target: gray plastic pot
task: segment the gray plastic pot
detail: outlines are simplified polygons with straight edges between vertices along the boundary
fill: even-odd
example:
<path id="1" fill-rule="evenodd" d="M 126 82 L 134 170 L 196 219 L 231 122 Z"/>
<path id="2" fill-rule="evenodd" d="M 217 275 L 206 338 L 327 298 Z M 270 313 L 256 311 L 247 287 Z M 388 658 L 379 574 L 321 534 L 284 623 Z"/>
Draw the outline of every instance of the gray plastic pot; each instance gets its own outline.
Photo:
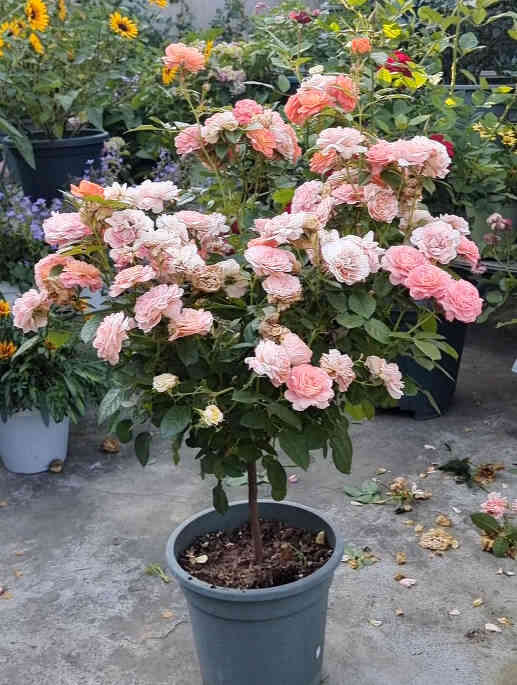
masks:
<path id="1" fill-rule="evenodd" d="M 20 474 L 33 474 L 47 471 L 50 464 L 54 459 L 65 460 L 67 455 L 69 431 L 69 419 L 65 418 L 62 422 L 56 423 L 51 418 L 47 427 L 39 411 L 21 411 L 8 418 L 7 422 L 0 421 L 0 456 L 5 466 L 9 471 Z"/>
<path id="2" fill-rule="evenodd" d="M 324 530 L 334 551 L 327 563 L 313 574 L 295 582 L 268 589 L 239 590 L 215 587 L 194 578 L 179 566 L 177 558 L 198 536 L 219 530 L 233 530 L 249 518 L 247 501 L 232 504 L 226 514 L 222 516 L 213 509 L 206 510 L 189 519 L 176 529 L 170 537 L 167 546 L 167 560 L 187 599 L 204 685 L 320 685 L 329 587 L 336 569 L 343 555 L 344 541 L 326 518 L 314 510 L 296 503 L 262 500 L 258 503 L 260 516 L 265 519 L 282 521 L 290 525 L 318 532 Z"/>

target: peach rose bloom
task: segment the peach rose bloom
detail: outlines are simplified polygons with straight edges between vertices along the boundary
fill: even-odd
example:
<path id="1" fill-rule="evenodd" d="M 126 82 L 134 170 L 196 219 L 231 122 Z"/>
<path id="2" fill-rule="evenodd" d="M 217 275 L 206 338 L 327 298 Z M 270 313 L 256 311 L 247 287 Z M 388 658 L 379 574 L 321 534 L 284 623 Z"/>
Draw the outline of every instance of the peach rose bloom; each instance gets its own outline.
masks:
<path id="1" fill-rule="evenodd" d="M 257 129 L 246 131 L 246 136 L 250 141 L 253 148 L 264 155 L 267 159 L 272 159 L 274 155 L 276 144 L 275 138 L 272 132 L 266 128 Z"/>
<path id="2" fill-rule="evenodd" d="M 104 197 L 104 191 L 103 187 L 95 183 L 85 180 L 81 180 L 78 186 L 71 184 L 70 189 L 71 194 L 76 197 L 83 198 L 90 196 L 97 196 Z"/>
<path id="3" fill-rule="evenodd" d="M 352 53 L 357 55 L 368 54 L 371 50 L 371 44 L 368 38 L 364 37 L 357 37 L 352 39 L 350 43 L 350 49 Z"/>
<path id="4" fill-rule="evenodd" d="M 415 229 L 410 236 L 411 243 L 417 247 L 428 259 L 437 261 L 443 264 L 447 264 L 457 256 L 457 249 L 460 241 L 461 235 L 458 231 L 452 228 L 450 224 L 436 219 L 435 221 Z"/>
<path id="5" fill-rule="evenodd" d="M 237 129 L 239 124 L 232 111 L 222 111 L 224 112 L 219 112 L 209 117 L 205 120 L 202 132 L 203 138 L 206 143 L 212 144 L 216 144 L 219 138 L 219 134 L 223 131 L 233 131 Z"/>
<path id="6" fill-rule="evenodd" d="M 375 178 L 379 176 L 383 169 L 395 160 L 393 146 L 393 144 L 387 141 L 381 139 L 369 148 L 366 154 L 367 161 L 370 164 L 372 175 Z"/>
<path id="7" fill-rule="evenodd" d="M 202 131 L 201 127 L 197 125 L 192 125 L 185 128 L 175 137 L 174 143 L 179 156 L 184 156 L 201 149 L 203 145 Z"/>
<path id="8" fill-rule="evenodd" d="M 37 262 L 34 267 L 35 283 L 40 290 L 52 293 L 55 288 L 62 289 L 58 279 L 62 269 L 74 258 L 59 254 L 50 254 Z"/>
<path id="9" fill-rule="evenodd" d="M 213 315 L 208 311 L 201 309 L 184 308 L 179 315 L 174 318 L 169 324 L 168 328 L 169 336 L 169 341 L 173 341 L 179 338 L 195 335 L 200 335 L 205 336 L 209 334 L 213 325 Z"/>
<path id="10" fill-rule="evenodd" d="M 332 85 L 325 90 L 332 97 L 333 97 L 341 109 L 346 112 L 352 112 L 355 108 L 357 104 L 359 95 L 358 87 L 350 77 L 340 73 L 335 79 Z"/>
<path id="11" fill-rule="evenodd" d="M 302 184 L 295 189 L 291 204 L 291 212 L 313 212 L 321 201 L 321 195 L 324 185 L 320 180 L 313 180 Z"/>
<path id="12" fill-rule="evenodd" d="M 303 234 L 305 225 L 313 218 L 312 214 L 305 212 L 300 212 L 288 213 L 286 212 L 270 219 L 259 219 L 255 220 L 254 230 L 258 231 L 263 239 L 267 240 L 272 239 L 275 244 L 274 246 L 298 240 Z"/>
<path id="13" fill-rule="evenodd" d="M 119 362 L 120 354 L 123 342 L 128 339 L 128 331 L 134 327 L 134 322 L 123 314 L 123 312 L 118 312 L 105 317 L 98 328 L 93 342 L 93 346 L 97 351 L 98 357 L 108 362 L 113 366 Z"/>
<path id="14" fill-rule="evenodd" d="M 398 246 L 393 246 L 387 249 L 381 260 L 381 267 L 390 274 L 389 279 L 393 285 L 404 285 L 409 274 L 413 269 L 424 264 L 428 263 L 426 257 L 414 247 L 403 245 Z"/>
<path id="15" fill-rule="evenodd" d="M 246 358 L 244 361 L 253 372 L 260 376 L 267 376 L 274 387 L 278 387 L 286 382 L 289 376 L 290 370 L 290 361 L 286 351 L 282 346 L 277 344 L 270 340 L 262 340 L 255 349 L 255 356 Z"/>
<path id="16" fill-rule="evenodd" d="M 331 240 L 322 245 L 321 250 L 322 256 L 326 266 L 338 282 L 345 283 L 349 285 L 365 280 L 370 272 L 369 261 L 368 257 L 360 246 L 354 240 L 350 240 L 350 236 L 335 240 Z"/>
<path id="17" fill-rule="evenodd" d="M 336 204 L 341 204 L 345 203 L 351 205 L 355 205 L 363 203 L 365 198 L 364 195 L 364 186 L 347 183 L 342 183 L 332 191 L 332 197 L 336 200 Z"/>
<path id="18" fill-rule="evenodd" d="M 357 376 L 353 370 L 353 362 L 349 355 L 340 353 L 337 349 L 331 349 L 327 354 L 323 354 L 320 359 L 320 366 L 338 385 L 340 392 L 346 392 L 351 384 Z"/>
<path id="19" fill-rule="evenodd" d="M 205 57 L 200 51 L 195 48 L 186 45 L 182 43 L 170 43 L 165 50 L 165 57 L 162 58 L 165 65 L 168 69 L 173 69 L 181 66 L 186 71 L 193 74 L 197 73 L 205 68 Z"/>
<path id="20" fill-rule="evenodd" d="M 301 156 L 302 152 L 297 139 L 294 129 L 283 121 L 281 117 L 277 112 L 273 111 L 271 115 L 272 120 L 269 129 L 273 135 L 275 142 L 276 151 L 283 157 L 291 163 L 296 163 Z"/>
<path id="21" fill-rule="evenodd" d="M 14 302 L 13 309 L 13 322 L 16 327 L 22 329 L 23 333 L 36 332 L 47 325 L 50 306 L 50 302 L 45 291 L 39 293 L 36 289 L 31 289 L 25 293 Z"/>
<path id="22" fill-rule="evenodd" d="M 71 288 L 76 287 L 87 288 L 93 292 L 100 290 L 103 284 L 101 274 L 98 268 L 91 264 L 77 260 L 71 259 L 64 267 L 59 277 L 60 281 L 65 288 Z"/>
<path id="23" fill-rule="evenodd" d="M 472 270 L 476 270 L 476 269 L 481 258 L 478 247 L 476 243 L 462 235 L 457 249 L 457 253 L 465 259 L 471 266 Z"/>
<path id="24" fill-rule="evenodd" d="M 290 331 L 279 336 L 281 345 L 288 355 L 291 366 L 297 366 L 301 364 L 309 364 L 312 358 L 313 352 L 298 335 Z"/>
<path id="25" fill-rule="evenodd" d="M 266 278 L 262 283 L 263 288 L 268 295 L 268 300 L 271 304 L 286 305 L 283 309 L 301 299 L 302 293 L 302 289 L 300 281 L 297 277 L 284 273 L 274 273 Z"/>
<path id="26" fill-rule="evenodd" d="M 369 215 L 373 220 L 385 223 L 391 223 L 398 214 L 399 210 L 399 206 L 397 198 L 395 194 L 391 188 L 384 188 L 372 183 L 365 185 L 363 190 L 367 208 Z"/>
<path id="27" fill-rule="evenodd" d="M 116 297 L 126 290 L 134 288 L 135 286 L 156 278 L 156 275 L 151 266 L 147 266 L 139 265 L 127 268 L 117 273 L 113 282 L 109 290 L 109 295 L 112 297 Z"/>
<path id="28" fill-rule="evenodd" d="M 402 380 L 402 376 L 397 363 L 389 363 L 384 359 L 373 355 L 366 358 L 365 364 L 373 378 L 381 380 L 385 386 L 388 393 L 393 399 L 400 399 L 403 395 L 404 382 Z"/>
<path id="29" fill-rule="evenodd" d="M 181 298 L 184 291 L 175 284 L 170 285 L 162 284 L 152 288 L 136 300 L 135 307 L 135 319 L 139 328 L 147 333 L 161 321 L 162 317 L 166 317 L 170 319 L 175 319 L 179 316 L 182 309 L 182 303 Z"/>
<path id="30" fill-rule="evenodd" d="M 252 266 L 255 273 L 259 276 L 268 276 L 274 273 L 282 272 L 287 273 L 292 271 L 296 266 L 296 260 L 290 252 L 278 248 L 261 245 L 257 245 L 248 248 L 244 253 L 245 260 Z"/>
<path id="31" fill-rule="evenodd" d="M 458 320 L 465 323 L 473 323 L 481 313 L 483 305 L 483 301 L 480 297 L 477 288 L 470 283 L 462 279 L 458 280 L 451 279 L 447 291 L 444 296 L 439 302 L 445 312 L 445 316 L 448 321 Z"/>
<path id="32" fill-rule="evenodd" d="M 51 216 L 43 221 L 43 228 L 46 242 L 52 246 L 60 248 L 65 247 L 81 240 L 91 234 L 91 229 L 84 224 L 78 212 L 60 213 L 53 212 Z"/>
<path id="33" fill-rule="evenodd" d="M 450 224 L 454 229 L 458 231 L 465 236 L 470 234 L 470 230 L 468 222 L 464 218 L 454 215 L 443 214 L 438 217 L 440 220 Z"/>
<path id="34" fill-rule="evenodd" d="M 294 95 L 289 97 L 288 101 L 285 106 L 285 112 L 288 119 L 295 124 L 300 125 L 326 108 L 331 107 L 335 104 L 335 100 L 331 96 L 324 92 L 313 88 L 302 88 Z"/>
<path id="35" fill-rule="evenodd" d="M 409 273 L 405 282 L 406 287 L 409 289 L 411 297 L 416 300 L 421 300 L 433 297 L 439 300 L 444 296 L 448 288 L 451 276 L 440 268 L 429 263 L 414 267 Z"/>
<path id="36" fill-rule="evenodd" d="M 332 388 L 332 380 L 328 374 L 322 369 L 308 364 L 302 364 L 292 368 L 287 381 L 287 390 L 284 395 L 287 400 L 291 402 L 294 410 L 299 411 L 303 411 L 309 407 L 313 406 L 323 410 L 328 407 L 334 395 Z"/>
<path id="37" fill-rule="evenodd" d="M 336 151 L 331 149 L 327 153 L 317 152 L 314 153 L 310 161 L 310 170 L 314 173 L 321 175 L 324 175 L 334 168 L 337 161 L 337 155 Z"/>
<path id="38" fill-rule="evenodd" d="M 247 126 L 255 115 L 262 114 L 264 110 L 263 106 L 251 99 L 243 99 L 236 102 L 233 108 L 233 113 L 238 122 L 242 126 Z"/>

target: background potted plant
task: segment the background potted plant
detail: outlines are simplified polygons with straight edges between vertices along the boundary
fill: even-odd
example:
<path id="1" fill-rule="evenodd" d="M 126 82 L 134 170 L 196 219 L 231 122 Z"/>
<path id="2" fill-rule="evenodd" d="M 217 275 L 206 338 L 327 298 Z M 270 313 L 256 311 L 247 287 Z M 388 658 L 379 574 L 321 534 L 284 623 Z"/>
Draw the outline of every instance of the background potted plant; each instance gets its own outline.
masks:
<path id="1" fill-rule="evenodd" d="M 99 362 L 87 358 L 84 348 L 77 348 L 77 335 L 73 337 L 69 321 L 55 322 L 53 332 L 41 330 L 33 335 L 22 335 L 19 329 L 13 325 L 13 319 L 8 302 L 2 299 L 0 303 L 0 382 L 2 389 L 0 396 L 0 457 L 5 467 L 14 473 L 31 474 L 46 471 L 53 460 L 65 461 L 67 455 L 69 426 L 70 420 L 76 423 L 90 405 L 103 394 L 105 374 Z M 24 315 L 15 307 L 15 319 Z"/>

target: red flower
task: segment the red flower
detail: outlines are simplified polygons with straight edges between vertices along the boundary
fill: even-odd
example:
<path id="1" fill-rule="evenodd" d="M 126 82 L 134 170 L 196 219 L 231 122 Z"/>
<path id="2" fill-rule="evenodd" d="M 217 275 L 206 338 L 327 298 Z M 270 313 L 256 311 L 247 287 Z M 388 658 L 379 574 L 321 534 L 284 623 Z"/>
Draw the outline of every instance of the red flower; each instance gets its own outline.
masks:
<path id="1" fill-rule="evenodd" d="M 400 51 L 395 51 L 393 54 L 393 58 L 400 63 L 407 63 L 413 61 L 411 57 L 404 53 Z M 392 58 L 388 58 L 388 62 L 390 59 Z"/>
<path id="2" fill-rule="evenodd" d="M 428 137 L 431 139 L 441 143 L 446 147 L 448 154 L 451 159 L 453 158 L 455 153 L 455 149 L 454 144 L 450 141 L 445 139 L 445 137 L 441 134 L 433 134 Z"/>
<path id="3" fill-rule="evenodd" d="M 293 10 L 288 14 L 289 18 L 301 24 L 306 24 L 312 22 L 312 18 L 306 11 L 301 11 L 297 12 Z"/>
<path id="4" fill-rule="evenodd" d="M 411 57 L 404 53 L 399 51 L 395 51 L 385 62 L 384 67 L 389 71 L 393 73 L 400 73 L 409 78 L 412 76 L 411 71 L 406 67 L 402 65 L 412 61 Z"/>

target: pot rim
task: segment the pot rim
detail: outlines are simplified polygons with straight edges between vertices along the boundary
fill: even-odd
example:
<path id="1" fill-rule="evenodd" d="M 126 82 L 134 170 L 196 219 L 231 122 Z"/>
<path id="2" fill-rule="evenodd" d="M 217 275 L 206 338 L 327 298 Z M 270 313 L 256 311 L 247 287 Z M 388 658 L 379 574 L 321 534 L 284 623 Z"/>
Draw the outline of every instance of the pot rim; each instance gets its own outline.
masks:
<path id="1" fill-rule="evenodd" d="M 29 137 L 31 144 L 36 148 L 66 148 L 86 144 L 93 144 L 104 140 L 109 137 L 109 133 L 99 129 L 91 128 L 93 129 L 85 129 L 85 135 L 71 136 L 67 138 L 61 138 L 51 139 L 47 138 Z M 16 148 L 14 141 L 7 136 L 3 142 L 10 148 Z"/>
<path id="2" fill-rule="evenodd" d="M 318 511 L 308 506 L 287 500 L 279 502 L 272 499 L 260 499 L 258 503 L 272 504 L 282 507 L 287 507 L 304 510 L 316 516 L 328 527 L 333 531 L 335 538 L 334 550 L 331 556 L 323 566 L 310 575 L 287 584 L 270 588 L 248 589 L 237 589 L 213 586 L 190 575 L 179 565 L 174 552 L 174 547 L 177 539 L 184 530 L 192 523 L 200 518 L 215 512 L 214 508 L 208 508 L 190 517 L 176 528 L 170 536 L 167 543 L 166 554 L 168 565 L 177 580 L 191 591 L 209 598 L 224 601 L 245 603 L 249 602 L 272 601 L 282 599 L 305 592 L 322 583 L 334 573 L 342 558 L 344 551 L 344 540 L 330 520 Z M 230 503 L 230 507 L 248 505 L 248 500 L 240 500 Z"/>

